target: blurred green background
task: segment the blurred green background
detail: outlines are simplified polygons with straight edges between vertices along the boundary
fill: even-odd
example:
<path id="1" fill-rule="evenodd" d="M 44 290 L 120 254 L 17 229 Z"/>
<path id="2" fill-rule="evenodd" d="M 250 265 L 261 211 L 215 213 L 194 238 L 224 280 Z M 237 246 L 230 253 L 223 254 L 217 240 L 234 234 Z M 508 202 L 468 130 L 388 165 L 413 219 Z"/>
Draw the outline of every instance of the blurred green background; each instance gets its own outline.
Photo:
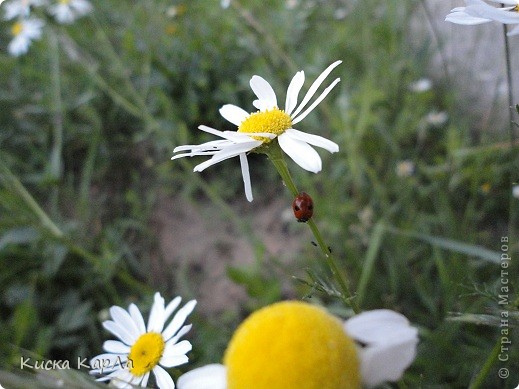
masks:
<path id="1" fill-rule="evenodd" d="M 290 78 L 299 70 L 305 70 L 308 85 L 335 59 L 344 61 L 333 73 L 342 82 L 297 128 L 329 138 L 341 146 L 338 154 L 323 153 L 323 171 L 315 176 L 288 162 L 296 184 L 314 197 L 317 223 L 348 276 L 362 309 L 389 308 L 403 313 L 421 330 L 418 357 L 398 386 L 514 388 L 519 381 L 518 291 L 517 280 L 519 199 L 512 197 L 512 183 L 519 181 L 519 153 L 507 123 L 507 101 L 487 90 L 480 90 L 489 100 L 487 120 L 454 81 L 465 70 L 430 66 L 448 43 L 436 32 L 447 26 L 432 19 L 427 3 L 420 1 L 309 1 L 235 1 L 225 10 L 218 1 L 109 0 L 92 2 L 95 12 L 66 27 L 47 19 L 42 39 L 33 43 L 26 55 L 14 59 L 4 51 L 10 41 L 8 22 L 2 22 L 0 65 L 0 360 L 4 378 L 19 374 L 20 356 L 67 360 L 96 356 L 109 335 L 100 327 L 110 306 L 136 303 L 145 311 L 149 309 L 153 293 L 158 290 L 169 299 L 178 295 L 201 302 L 192 318 L 190 365 L 170 370 L 174 377 L 194 366 L 219 361 L 234 328 L 255 308 L 285 298 L 305 298 L 319 302 L 345 318 L 351 313 L 333 296 L 334 288 L 307 231 L 290 213 L 291 198 L 265 156 L 250 157 L 254 203 L 245 202 L 238 160 L 229 160 L 199 174 L 191 171 L 202 159 L 169 161 L 174 147 L 213 139 L 196 129 L 201 123 L 226 131 L 236 129 L 220 116 L 217 109 L 229 102 L 251 111 L 253 96 L 247 82 L 255 73 L 269 80 L 282 103 Z M 500 304 L 502 240 L 505 236 L 510 257 L 508 305 Z M 498 361 L 503 310 L 509 312 L 511 348 L 508 362 Z M 496 372 L 505 366 L 512 375 L 502 381 Z"/>

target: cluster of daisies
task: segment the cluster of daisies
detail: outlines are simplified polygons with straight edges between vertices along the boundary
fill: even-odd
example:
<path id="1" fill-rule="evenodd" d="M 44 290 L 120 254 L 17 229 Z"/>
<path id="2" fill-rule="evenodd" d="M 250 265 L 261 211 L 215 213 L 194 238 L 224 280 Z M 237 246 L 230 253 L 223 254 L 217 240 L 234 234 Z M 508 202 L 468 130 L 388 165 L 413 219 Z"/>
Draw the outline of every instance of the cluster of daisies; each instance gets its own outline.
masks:
<path id="1" fill-rule="evenodd" d="M 398 381 L 415 358 L 418 341 L 418 332 L 402 314 L 389 310 L 375 310 L 358 314 L 344 322 L 321 307 L 299 301 L 284 301 L 263 308 L 255 312 L 241 324 L 232 337 L 221 363 L 210 364 L 190 371 L 179 377 L 177 384 L 180 389 L 336 389 L 372 387 L 387 381 Z M 299 95 L 305 80 L 304 71 L 297 72 L 288 86 L 284 109 L 279 109 L 277 97 L 272 87 L 265 79 L 256 75 L 251 78 L 250 85 L 257 98 L 252 104 L 257 110 L 251 113 L 230 103 L 219 109 L 222 116 L 237 127 L 237 131 L 222 131 L 206 126 L 199 126 L 200 130 L 223 138 L 198 145 L 178 146 L 174 158 L 204 156 L 212 157 L 194 167 L 197 172 L 229 158 L 239 156 L 246 196 L 252 202 L 252 194 L 247 154 L 251 152 L 262 152 L 272 157 L 272 147 L 277 150 L 278 156 L 284 152 L 301 168 L 316 173 L 322 169 L 322 159 L 312 146 L 317 146 L 333 153 L 339 151 L 339 146 L 326 138 L 297 130 L 293 126 L 300 122 L 322 101 L 339 82 L 338 77 L 314 97 L 328 76 L 342 61 L 336 61 L 326 68 L 311 85 L 300 102 Z M 152 371 L 156 386 L 162 389 L 175 388 L 175 383 L 165 369 L 189 362 L 186 353 L 192 349 L 188 340 L 180 340 L 192 327 L 185 320 L 195 307 L 196 301 L 189 301 L 173 315 L 182 300 L 178 297 L 166 305 L 162 295 L 156 293 L 147 326 L 138 308 L 132 304 L 127 310 L 115 306 L 110 309 L 112 319 L 103 323 L 103 327 L 121 340 L 107 340 L 102 347 L 107 352 L 91 359 L 92 374 L 99 375 L 98 380 L 109 381 L 115 387 L 130 388 L 134 385 L 147 386 Z"/>
<path id="2" fill-rule="evenodd" d="M 40 39 L 45 24 L 44 20 L 32 15 L 45 11 L 55 19 L 59 24 L 70 24 L 78 18 L 85 15 L 91 11 L 92 7 L 88 0 L 7 0 L 2 6 L 4 13 L 4 19 L 11 22 L 10 30 L 12 39 L 8 46 L 8 53 L 14 56 L 20 56 L 27 52 L 32 41 Z"/>
<path id="3" fill-rule="evenodd" d="M 415 358 L 418 341 L 418 332 L 402 314 L 384 309 L 360 313 L 343 322 L 322 307 L 299 301 L 283 301 L 265 307 L 251 314 L 236 330 L 226 350 L 222 364 L 216 363 L 194 369 L 179 377 L 177 384 L 180 389 L 278 389 L 336 389 L 372 387 L 387 381 L 398 381 Z M 131 304 L 127 310 L 117 306 L 110 308 L 111 320 L 104 321 L 103 326 L 120 340 L 107 340 L 103 346 L 106 353 L 98 355 L 90 361 L 91 374 L 98 376 L 98 381 L 110 381 L 111 385 L 118 388 L 147 387 L 152 371 L 155 384 L 160 389 L 175 389 L 175 383 L 166 369 L 188 363 L 187 353 L 193 349 L 189 341 L 180 339 L 191 329 L 191 324 L 184 324 L 197 303 L 193 299 L 178 309 L 182 300 L 178 296 L 166 305 L 163 297 L 156 292 L 147 325 L 137 305 Z"/>

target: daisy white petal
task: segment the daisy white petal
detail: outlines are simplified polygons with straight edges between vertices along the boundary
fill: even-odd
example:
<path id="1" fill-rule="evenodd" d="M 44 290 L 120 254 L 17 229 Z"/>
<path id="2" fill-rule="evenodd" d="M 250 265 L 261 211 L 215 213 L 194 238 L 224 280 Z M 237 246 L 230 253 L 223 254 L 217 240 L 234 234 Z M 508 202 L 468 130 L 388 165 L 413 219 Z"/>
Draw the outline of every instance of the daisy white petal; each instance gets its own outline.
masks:
<path id="1" fill-rule="evenodd" d="M 225 145 L 229 144 L 229 140 L 217 140 L 208 142 L 198 145 L 184 145 L 175 147 L 174 152 L 189 151 L 193 152 L 189 154 L 208 152 L 215 152 L 222 149 Z"/>
<path id="2" fill-rule="evenodd" d="M 305 142 L 314 146 L 320 147 L 325 149 L 332 153 L 339 152 L 339 146 L 335 143 L 323 137 L 316 135 L 310 134 L 300 131 L 293 129 L 287 129 L 286 134 L 292 138 Z"/>
<path id="3" fill-rule="evenodd" d="M 225 366 L 220 364 L 211 364 L 190 371 L 180 376 L 177 383 L 179 389 L 227 389 L 226 374 L 227 374 Z"/>
<path id="4" fill-rule="evenodd" d="M 205 126 L 206 125 L 201 125 L 197 128 L 205 132 L 221 137 L 228 140 L 233 140 L 227 136 L 225 131 L 220 131 L 211 127 Z"/>
<path id="5" fill-rule="evenodd" d="M 472 16 L 494 20 L 506 24 L 512 24 L 519 23 L 519 12 L 508 12 L 512 9 L 502 9 L 496 8 L 485 3 L 481 1 L 481 4 L 467 6 L 465 10 L 466 13 Z"/>
<path id="6" fill-rule="evenodd" d="M 150 373 L 149 372 L 144 375 L 142 380 L 140 384 L 143 387 L 147 387 L 147 385 L 150 375 Z"/>
<path id="7" fill-rule="evenodd" d="M 165 311 L 164 304 L 164 298 L 157 292 L 154 296 L 154 303 L 153 303 L 149 318 L 147 329 L 148 332 L 162 332 L 164 324 Z"/>
<path id="8" fill-rule="evenodd" d="M 365 386 L 372 387 L 379 385 L 384 382 L 390 381 L 391 382 L 398 381 L 406 370 L 416 357 L 416 340 L 409 340 L 396 343 L 384 347 L 368 347 L 360 351 L 361 367 L 361 373 Z"/>
<path id="9" fill-rule="evenodd" d="M 258 102 L 259 106 L 255 104 L 256 107 L 262 111 L 276 107 L 277 107 L 277 100 L 276 95 L 272 87 L 266 80 L 259 76 L 256 75 L 251 78 L 250 83 L 251 88 L 258 98 Z"/>
<path id="10" fill-rule="evenodd" d="M 179 366 L 185 364 L 189 362 L 189 358 L 185 355 L 175 355 L 168 357 L 164 357 L 161 361 L 161 366 L 168 368 Z"/>
<path id="11" fill-rule="evenodd" d="M 279 144 L 283 151 L 295 162 L 302 168 L 317 174 L 322 168 L 322 162 L 317 152 L 305 142 L 292 138 L 289 134 L 285 133 L 278 137 Z"/>
<path id="12" fill-rule="evenodd" d="M 344 327 L 347 334 L 357 341 L 366 345 L 360 351 L 361 371 L 364 383 L 369 387 L 375 386 L 386 381 L 395 381 L 399 379 L 405 370 L 412 362 L 416 355 L 416 346 L 418 342 L 418 332 L 416 328 L 410 326 L 409 322 L 405 316 L 390 310 L 373 310 L 375 311 L 364 312 L 346 321 Z"/>
<path id="13" fill-rule="evenodd" d="M 221 151 L 221 149 L 216 149 L 218 150 L 204 150 L 200 151 L 183 153 L 175 155 L 176 156 L 171 157 L 171 160 L 173 160 L 185 157 L 204 156 L 211 156 Z"/>
<path id="14" fill-rule="evenodd" d="M 298 71 L 291 81 L 287 90 L 286 102 L 285 105 L 285 111 L 289 116 L 296 107 L 299 93 L 303 85 L 305 80 L 304 71 Z"/>
<path id="15" fill-rule="evenodd" d="M 246 155 L 245 153 L 241 153 L 239 154 L 240 160 L 240 164 L 242 173 L 242 177 L 244 185 L 245 194 L 248 201 L 251 202 L 253 201 L 253 196 L 252 192 L 250 176 L 248 160 Z"/>
<path id="16" fill-rule="evenodd" d="M 517 0 L 488 0 L 495 3 L 496 3 L 508 5 L 513 6 L 517 6 L 519 3 Z"/>
<path id="17" fill-rule="evenodd" d="M 407 318 L 403 315 L 391 310 L 383 309 L 379 309 L 361 313 L 346 321 L 345 325 L 345 329 L 352 337 L 361 342 L 367 344 L 384 342 L 391 333 L 399 329 L 410 330 L 415 337 L 416 335 L 416 329 L 410 326 Z"/>
<path id="18" fill-rule="evenodd" d="M 31 6 L 37 6 L 41 5 L 41 1 L 29 0 L 11 0 L 4 4 L 3 7 L 5 13 L 4 18 L 6 20 L 11 20 L 17 18 L 25 18 L 29 16 L 31 10 Z"/>
<path id="19" fill-rule="evenodd" d="M 249 116 L 249 113 L 237 106 L 231 104 L 227 104 L 222 106 L 219 111 L 222 116 L 223 117 L 230 122 L 238 126 Z"/>
<path id="20" fill-rule="evenodd" d="M 263 142 L 260 141 L 252 141 L 248 142 L 240 143 L 236 144 L 232 144 L 223 149 L 220 153 L 216 154 L 210 159 L 194 167 L 194 172 L 200 172 L 213 165 L 227 159 L 237 156 L 241 154 L 249 151 L 258 146 Z"/>
<path id="21" fill-rule="evenodd" d="M 188 358 L 185 354 L 192 350 L 192 346 L 190 342 L 185 340 L 171 346 L 167 345 L 160 363 L 164 367 L 168 368 L 180 365 L 188 362 Z"/>
<path id="22" fill-rule="evenodd" d="M 129 307 L 129 312 L 133 320 L 137 326 L 139 333 L 144 333 L 146 330 L 144 320 L 141 313 L 136 305 L 132 303 Z"/>
<path id="23" fill-rule="evenodd" d="M 465 0 L 466 7 L 459 7 L 452 9 L 450 14 L 446 16 L 446 21 L 464 25 L 474 25 L 492 21 L 500 22 L 504 24 L 519 24 L 519 2 L 507 0 L 502 2 L 501 1 L 489 0 L 497 3 L 501 3 L 511 6 L 502 8 L 494 7 L 482 0 Z"/>
<path id="24" fill-rule="evenodd" d="M 112 386 L 119 388 L 124 388 L 131 389 L 134 387 L 130 383 L 133 377 L 128 371 L 122 370 L 116 370 L 108 375 L 97 379 L 99 382 L 106 381 L 110 380 Z"/>
<path id="25" fill-rule="evenodd" d="M 159 389 L 174 389 L 175 385 L 171 377 L 164 369 L 159 366 L 155 366 L 157 367 L 153 368 L 153 372 L 155 376 L 156 382 Z"/>
<path id="26" fill-rule="evenodd" d="M 169 340 L 173 336 L 174 336 L 184 323 L 188 316 L 193 310 L 197 304 L 196 300 L 191 300 L 182 307 L 175 315 L 171 322 L 166 328 L 163 333 L 164 339 Z"/>
<path id="27" fill-rule="evenodd" d="M 220 131 L 204 125 L 200 125 L 198 128 L 201 130 L 223 138 L 231 141 L 235 141 L 237 142 L 246 140 L 250 140 L 250 138 L 245 134 L 229 131 Z"/>
<path id="28" fill-rule="evenodd" d="M 113 321 L 106 321 L 104 322 L 103 323 L 103 327 L 117 337 L 122 340 L 125 344 L 130 345 L 134 342 L 136 338 L 126 329 L 120 325 L 120 324 Z"/>
<path id="29" fill-rule="evenodd" d="M 326 88 L 322 93 L 312 104 L 312 105 L 303 112 L 297 116 L 295 114 L 293 117 L 292 124 L 295 124 L 301 121 L 324 99 L 340 80 L 339 78 L 338 78 L 333 81 L 331 85 Z"/>
<path id="30" fill-rule="evenodd" d="M 164 321 L 167 322 L 167 321 L 173 312 L 177 309 L 180 304 L 182 300 L 183 299 L 179 296 L 178 296 L 174 299 L 166 306 L 165 311 L 165 316 Z"/>
<path id="31" fill-rule="evenodd" d="M 132 381 L 133 381 L 135 377 L 129 372 L 125 370 L 120 370 L 113 373 L 117 373 L 119 374 L 115 374 L 113 378 L 111 379 L 110 383 L 114 386 L 121 389 L 133 389 Z"/>
<path id="32" fill-rule="evenodd" d="M 192 350 L 192 346 L 190 342 L 186 340 L 177 343 L 169 342 L 171 343 L 166 343 L 166 346 L 163 355 L 166 358 L 168 358 L 185 354 Z M 163 361 L 160 363 L 167 367 L 169 366 L 164 365 Z"/>
<path id="33" fill-rule="evenodd" d="M 444 21 L 451 22 L 456 24 L 465 25 L 476 25 L 491 22 L 491 20 L 483 18 L 477 17 L 472 16 L 463 11 L 453 12 L 446 17 Z"/>
<path id="34" fill-rule="evenodd" d="M 188 324 L 190 325 L 185 325 L 177 332 L 175 336 L 173 336 L 169 341 L 168 339 L 167 344 L 173 344 L 175 343 L 183 336 L 188 332 L 189 332 L 192 327 L 192 324 Z"/>
<path id="35" fill-rule="evenodd" d="M 121 354 L 126 354 L 130 351 L 130 347 L 119 341 L 110 340 L 103 342 L 103 349 L 108 352 L 110 353 Z"/>
<path id="36" fill-rule="evenodd" d="M 124 364 L 127 360 L 126 356 L 123 356 L 111 353 L 104 353 L 95 357 L 90 360 L 90 366 L 95 368 L 89 372 L 92 374 L 96 374 L 104 372 L 109 372 L 115 369 L 120 369 L 121 364 Z"/>
<path id="37" fill-rule="evenodd" d="M 338 66 L 338 65 L 343 62 L 339 60 L 333 63 L 326 69 L 320 75 L 314 82 L 301 102 L 299 106 L 296 110 L 291 116 L 295 118 L 302 109 L 303 109 L 313 96 L 319 87 L 334 68 Z"/>
<path id="38" fill-rule="evenodd" d="M 102 382 L 114 379 L 118 379 L 119 376 L 123 374 L 121 370 L 117 370 L 112 372 L 102 377 L 96 379 L 96 381 Z M 92 370 L 89 372 L 92 374 L 98 374 L 99 372 Z"/>
<path id="39" fill-rule="evenodd" d="M 68 0 L 64 1 L 61 1 L 49 7 L 49 13 L 54 16 L 57 21 L 64 24 L 69 24 L 73 22 L 78 18 L 83 16 L 89 13 L 92 9 L 91 5 L 88 1 L 84 0 Z"/>
<path id="40" fill-rule="evenodd" d="M 120 326 L 125 328 L 133 337 L 138 337 L 140 332 L 136 324 L 128 312 L 122 308 L 117 306 L 110 307 L 110 313 L 114 321 L 120 325 Z"/>

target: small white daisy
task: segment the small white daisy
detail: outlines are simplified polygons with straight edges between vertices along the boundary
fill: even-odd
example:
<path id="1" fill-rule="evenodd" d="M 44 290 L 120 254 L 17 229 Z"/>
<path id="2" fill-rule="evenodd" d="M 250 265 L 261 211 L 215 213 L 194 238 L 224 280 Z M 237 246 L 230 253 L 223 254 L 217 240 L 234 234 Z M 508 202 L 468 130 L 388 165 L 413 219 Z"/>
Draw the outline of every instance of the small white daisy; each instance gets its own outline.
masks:
<path id="1" fill-rule="evenodd" d="M 428 91 L 432 89 L 433 84 L 431 80 L 426 78 L 422 78 L 410 84 L 409 87 L 410 91 L 417 93 L 423 93 Z"/>
<path id="2" fill-rule="evenodd" d="M 518 200 L 519 198 L 519 185 L 513 185 L 512 189 L 512 193 L 513 197 L 517 198 Z"/>
<path id="3" fill-rule="evenodd" d="M 415 165 L 413 161 L 409 160 L 405 160 L 398 162 L 398 163 L 396 167 L 396 172 L 397 176 L 403 178 L 407 177 L 411 177 L 415 172 Z"/>
<path id="4" fill-rule="evenodd" d="M 106 352 L 97 356 L 91 360 L 90 366 L 94 368 L 90 373 L 97 374 L 110 373 L 97 381 L 110 380 L 115 387 L 122 388 L 131 388 L 136 384 L 146 388 L 150 375 L 150 371 L 154 373 L 157 386 L 161 389 L 170 389 L 175 387 L 173 380 L 163 367 L 169 368 L 189 362 L 186 353 L 193 348 L 188 340 L 178 342 L 180 338 L 188 332 L 192 325 L 184 325 L 188 315 L 192 312 L 196 304 L 196 300 L 191 300 L 178 310 L 167 326 L 166 323 L 181 302 L 181 297 L 176 297 L 166 307 L 164 298 L 157 292 L 154 297 L 154 302 L 151 309 L 147 327 L 145 325 L 142 315 L 136 305 L 130 304 L 128 311 L 115 305 L 109 309 L 113 320 L 103 321 L 103 327 L 121 340 L 119 341 L 111 340 L 105 341 L 103 347 Z"/>
<path id="5" fill-rule="evenodd" d="M 65 24 L 69 24 L 73 22 L 78 18 L 83 16 L 91 12 L 92 8 L 91 4 L 86 0 L 60 0 L 55 4 L 51 5 L 49 8 L 49 13 L 54 16 L 56 20 L 60 23 Z"/>
<path id="6" fill-rule="evenodd" d="M 8 52 L 14 56 L 19 56 L 27 52 L 32 41 L 40 38 L 42 34 L 42 30 L 44 23 L 41 19 L 30 18 L 28 19 L 22 19 L 14 23 L 11 27 L 11 33 L 13 37 L 8 46 Z"/>
<path id="7" fill-rule="evenodd" d="M 475 25 L 495 21 L 505 24 L 519 24 L 519 0 L 488 0 L 495 3 L 501 3 L 509 6 L 507 7 L 500 8 L 492 6 L 482 0 L 465 0 L 466 7 L 459 7 L 452 9 L 450 13 L 445 20 L 456 24 L 467 25 Z M 507 33 L 510 36 L 519 34 L 519 25 Z"/>
<path id="8" fill-rule="evenodd" d="M 27 18 L 30 14 L 31 6 L 40 6 L 44 4 L 44 0 L 12 0 L 3 5 L 5 13 L 4 18 L 6 20 L 10 20 L 16 18 Z"/>
<path id="9" fill-rule="evenodd" d="M 222 389 L 238 387 L 261 389 L 280 388 L 307 388 L 324 387 L 331 389 L 358 388 L 362 385 L 372 387 L 387 381 L 397 381 L 415 359 L 419 333 L 402 314 L 386 309 L 365 312 L 357 315 L 343 323 L 324 309 L 299 301 L 288 301 L 271 305 L 257 311 L 247 318 L 235 332 L 225 353 L 224 363 L 207 365 L 184 374 L 178 380 L 178 389 Z"/>
<path id="10" fill-rule="evenodd" d="M 316 173 L 322 169 L 322 162 L 320 156 L 310 145 L 317 146 L 336 153 L 339 149 L 337 144 L 323 137 L 296 130 L 294 126 L 306 117 L 328 94 L 341 79 L 334 80 L 309 107 L 305 108 L 323 82 L 330 73 L 342 61 L 336 61 L 327 68 L 314 82 L 299 105 L 297 105 L 298 96 L 305 80 L 304 72 L 300 71 L 296 73 L 288 87 L 284 111 L 279 109 L 275 92 L 269 83 L 261 77 L 256 75 L 251 78 L 250 85 L 257 98 L 252 104 L 259 110 L 251 114 L 237 106 L 230 104 L 225 105 L 220 109 L 220 113 L 224 118 L 239 127 L 237 131 L 220 131 L 203 125 L 199 126 L 200 130 L 222 137 L 224 140 L 211 141 L 200 145 L 188 145 L 176 147 L 173 153 L 185 151 L 185 153 L 176 155 L 171 159 L 196 156 L 206 156 L 213 155 L 210 159 L 196 166 L 193 170 L 200 172 L 210 166 L 227 159 L 239 156 L 246 196 L 249 201 L 253 200 L 248 162 L 246 157 L 247 153 L 263 145 L 268 145 L 273 139 L 277 139 L 282 150 L 303 169 Z"/>

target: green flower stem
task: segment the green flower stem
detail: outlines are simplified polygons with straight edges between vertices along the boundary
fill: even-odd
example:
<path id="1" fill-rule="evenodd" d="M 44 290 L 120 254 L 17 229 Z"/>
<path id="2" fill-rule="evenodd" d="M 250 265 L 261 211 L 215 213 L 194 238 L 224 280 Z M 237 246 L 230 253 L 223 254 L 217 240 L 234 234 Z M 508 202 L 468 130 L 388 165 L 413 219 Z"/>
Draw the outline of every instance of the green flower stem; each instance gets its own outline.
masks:
<path id="1" fill-rule="evenodd" d="M 515 106 L 513 100 L 513 87 L 512 72 L 510 48 L 508 33 L 508 27 L 505 23 L 503 26 L 504 44 L 506 69 L 506 74 L 508 90 L 509 120 L 509 133 L 510 153 L 511 159 L 516 154 L 514 150 L 515 138 L 515 125 L 517 125 L 514 121 L 514 111 Z M 508 233 L 511 238 L 510 246 L 515 244 L 514 240 L 516 235 L 516 200 L 513 195 L 512 190 L 514 183 L 517 178 L 513 173 L 510 178 L 509 201 L 509 216 Z"/>
<path id="2" fill-rule="evenodd" d="M 0 163 L 0 179 L 4 179 L 5 187 L 19 195 L 22 200 L 38 218 L 41 224 L 54 238 L 62 243 L 69 248 L 70 251 L 84 258 L 94 265 L 98 265 L 99 259 L 94 255 L 88 252 L 79 246 L 76 245 L 69 240 L 65 238 L 64 233 L 59 228 L 51 219 L 25 187 L 20 181 L 10 170 L 4 163 Z"/>
<path id="3" fill-rule="evenodd" d="M 314 220 L 310 219 L 306 224 L 310 227 L 318 246 L 321 250 L 325 257 L 327 266 L 340 287 L 343 300 L 356 314 L 360 312 L 360 309 L 354 299 L 344 278 L 341 273 L 331 252 L 329 246 L 325 244 L 324 240 Z M 295 198 L 299 193 L 299 192 L 289 172 L 286 162 L 278 144 L 276 143 L 271 143 L 265 152 L 276 168 L 286 186 Z"/>
<path id="4" fill-rule="evenodd" d="M 0 163 L 0 172 L 2 173 L 6 187 L 7 188 L 18 194 L 23 201 L 39 219 L 41 224 L 56 238 L 63 238 L 63 233 L 39 205 L 37 202 L 18 179 L 4 163 Z"/>
<path id="5" fill-rule="evenodd" d="M 50 49 L 51 80 L 52 112 L 52 118 L 53 124 L 52 128 L 53 134 L 53 143 L 50 160 L 50 170 L 52 178 L 55 182 L 61 180 L 62 176 L 62 162 L 63 140 L 63 111 L 61 93 L 61 82 L 60 55 L 57 35 L 53 32 L 49 35 Z M 59 200 L 59 192 L 57 186 L 54 186 L 50 196 L 51 210 L 50 214 L 54 216 L 58 214 Z"/>
<path id="6" fill-rule="evenodd" d="M 507 86 L 508 91 L 509 119 L 509 130 L 510 144 L 513 145 L 515 136 L 514 135 L 514 114 L 513 91 L 512 74 L 510 48 L 508 36 L 508 26 L 505 24 L 503 24 L 504 46 L 505 55 L 506 71 Z"/>

